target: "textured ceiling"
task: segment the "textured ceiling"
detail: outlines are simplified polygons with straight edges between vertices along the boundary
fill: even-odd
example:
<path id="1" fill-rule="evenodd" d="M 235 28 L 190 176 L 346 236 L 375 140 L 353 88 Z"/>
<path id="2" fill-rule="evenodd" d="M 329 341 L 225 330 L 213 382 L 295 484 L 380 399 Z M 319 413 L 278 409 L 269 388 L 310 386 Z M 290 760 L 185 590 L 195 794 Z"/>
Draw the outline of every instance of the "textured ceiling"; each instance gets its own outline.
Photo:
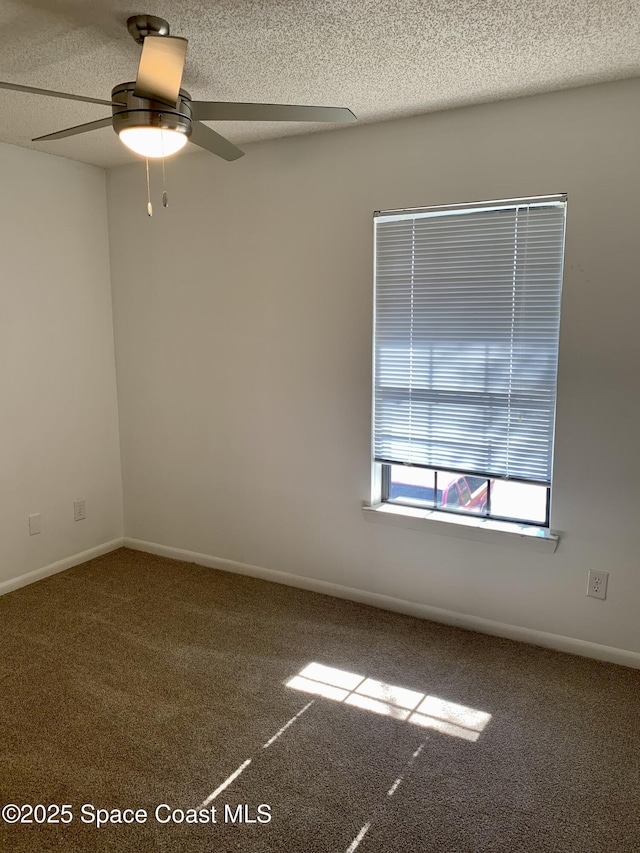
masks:
<path id="1" fill-rule="evenodd" d="M 348 106 L 363 123 L 640 75 L 640 0 L 304 0 L 182 0 L 178 3 L 145 1 L 137 5 L 97 0 L 0 0 L 0 80 L 107 99 L 114 84 L 135 79 L 140 49 L 125 29 L 128 15 L 144 13 L 167 18 L 173 34 L 189 39 L 183 85 L 195 99 Z M 134 156 L 121 145 L 110 127 L 77 137 L 46 143 L 31 143 L 30 138 L 109 115 L 109 108 L 16 92 L 0 91 L 0 141 L 30 147 L 105 167 L 133 161 Z M 327 125 L 271 123 L 217 123 L 214 128 L 236 144 L 326 129 Z"/>

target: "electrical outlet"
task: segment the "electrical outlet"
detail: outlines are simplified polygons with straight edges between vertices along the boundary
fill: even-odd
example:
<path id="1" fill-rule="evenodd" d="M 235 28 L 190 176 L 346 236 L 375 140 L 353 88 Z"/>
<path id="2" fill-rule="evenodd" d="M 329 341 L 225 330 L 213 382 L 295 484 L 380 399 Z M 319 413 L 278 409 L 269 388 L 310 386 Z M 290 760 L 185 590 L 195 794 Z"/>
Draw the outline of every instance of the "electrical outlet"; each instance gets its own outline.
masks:
<path id="1" fill-rule="evenodd" d="M 80 521 L 86 519 L 86 504 L 84 499 L 74 501 L 74 521 Z"/>
<path id="2" fill-rule="evenodd" d="M 587 596 L 589 596 L 601 599 L 606 599 L 607 585 L 609 576 L 608 572 L 591 570 L 588 574 L 588 581 Z"/>
<path id="3" fill-rule="evenodd" d="M 38 512 L 38 514 L 33 514 L 28 516 L 29 528 L 29 535 L 35 535 L 41 533 L 41 516 Z"/>

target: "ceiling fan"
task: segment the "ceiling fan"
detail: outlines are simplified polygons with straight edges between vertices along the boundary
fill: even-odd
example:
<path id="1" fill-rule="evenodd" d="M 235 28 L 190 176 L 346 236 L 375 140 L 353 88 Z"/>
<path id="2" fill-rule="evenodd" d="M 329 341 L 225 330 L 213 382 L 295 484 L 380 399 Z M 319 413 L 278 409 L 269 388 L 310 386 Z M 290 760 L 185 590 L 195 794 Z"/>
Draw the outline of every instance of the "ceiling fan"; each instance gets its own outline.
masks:
<path id="1" fill-rule="evenodd" d="M 122 142 L 134 152 L 145 157 L 163 158 L 179 151 L 188 140 L 228 161 L 234 161 L 245 154 L 241 149 L 201 122 L 208 121 L 274 121 L 353 122 L 357 118 L 348 108 L 274 104 L 195 101 L 181 86 L 187 46 L 187 39 L 169 35 L 169 24 L 163 18 L 147 15 L 138 15 L 128 18 L 127 27 L 135 41 L 143 46 L 136 81 L 113 86 L 110 101 L 9 83 L 0 81 L 0 88 L 108 106 L 112 108 L 112 116 L 37 137 L 31 141 L 47 141 L 65 138 L 112 125 Z"/>

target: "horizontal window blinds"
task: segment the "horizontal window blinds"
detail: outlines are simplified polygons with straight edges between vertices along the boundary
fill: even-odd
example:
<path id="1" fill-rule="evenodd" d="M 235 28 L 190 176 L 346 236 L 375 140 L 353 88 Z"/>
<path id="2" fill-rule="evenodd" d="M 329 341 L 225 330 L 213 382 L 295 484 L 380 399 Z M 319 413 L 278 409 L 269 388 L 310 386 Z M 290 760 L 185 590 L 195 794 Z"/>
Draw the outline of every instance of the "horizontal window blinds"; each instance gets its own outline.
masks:
<path id="1" fill-rule="evenodd" d="M 551 476 L 566 200 L 560 196 L 537 201 L 507 202 L 489 206 L 377 214 L 374 221 L 375 243 L 374 410 L 373 424 L 374 457 L 379 461 L 457 470 L 549 484 Z"/>

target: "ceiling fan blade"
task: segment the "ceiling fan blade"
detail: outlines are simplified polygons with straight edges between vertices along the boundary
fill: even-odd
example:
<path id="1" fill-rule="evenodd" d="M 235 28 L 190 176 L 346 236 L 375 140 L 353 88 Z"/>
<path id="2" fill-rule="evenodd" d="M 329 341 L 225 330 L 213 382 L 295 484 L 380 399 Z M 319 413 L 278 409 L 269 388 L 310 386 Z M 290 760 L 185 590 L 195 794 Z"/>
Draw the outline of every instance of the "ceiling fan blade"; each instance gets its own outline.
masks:
<path id="1" fill-rule="evenodd" d="M 191 105 L 193 119 L 203 121 L 300 121 L 323 122 L 352 122 L 357 120 L 355 115 L 348 108 L 292 105 L 216 102 L 193 101 Z"/>
<path id="2" fill-rule="evenodd" d="M 69 128 L 33 139 L 32 141 L 40 141 L 60 139 L 79 134 L 98 129 L 108 126 L 112 124 L 112 116 Z"/>
<path id="3" fill-rule="evenodd" d="M 191 142 L 213 153 L 227 161 L 232 161 L 244 156 L 244 152 L 232 143 L 206 126 L 197 122 L 193 122 L 191 135 L 189 138 Z"/>
<path id="4" fill-rule="evenodd" d="M 108 106 L 112 105 L 112 101 L 98 99 L 71 94 L 21 85 L 4 82 L 0 82 L 0 89 L 5 89 L 54 97 L 71 100 Z"/>
<path id="5" fill-rule="evenodd" d="M 148 35 L 144 40 L 142 50 L 134 92 L 135 96 L 162 102 L 175 107 L 178 99 L 188 43 L 186 39 L 177 37 Z"/>

